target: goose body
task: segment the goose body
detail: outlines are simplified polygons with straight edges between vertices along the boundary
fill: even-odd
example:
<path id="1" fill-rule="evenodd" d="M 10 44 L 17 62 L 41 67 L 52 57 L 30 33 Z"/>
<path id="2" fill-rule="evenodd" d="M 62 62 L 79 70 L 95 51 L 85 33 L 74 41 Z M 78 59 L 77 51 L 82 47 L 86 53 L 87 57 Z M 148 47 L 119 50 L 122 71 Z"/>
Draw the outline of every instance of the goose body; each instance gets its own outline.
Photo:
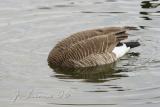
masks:
<path id="1" fill-rule="evenodd" d="M 126 44 L 121 42 L 123 40 L 128 38 L 128 34 L 126 32 L 127 30 L 131 30 L 135 28 L 133 27 L 105 27 L 107 28 L 102 28 L 90 30 L 83 31 L 73 34 L 67 38 L 58 43 L 51 51 L 49 54 L 48 58 L 48 62 L 50 66 L 59 67 L 79 68 L 82 67 L 89 67 L 107 64 L 111 64 L 124 55 L 129 51 L 130 47 Z M 119 47 L 118 43 L 122 43 L 121 44 Z"/>

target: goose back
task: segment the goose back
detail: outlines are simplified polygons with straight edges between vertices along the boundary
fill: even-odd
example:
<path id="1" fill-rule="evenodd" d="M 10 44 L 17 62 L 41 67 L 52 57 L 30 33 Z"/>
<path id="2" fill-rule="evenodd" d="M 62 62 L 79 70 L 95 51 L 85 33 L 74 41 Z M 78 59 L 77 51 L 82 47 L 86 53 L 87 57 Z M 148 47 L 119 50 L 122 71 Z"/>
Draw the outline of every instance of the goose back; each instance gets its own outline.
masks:
<path id="1" fill-rule="evenodd" d="M 111 27 L 107 28 L 104 28 L 89 30 L 84 31 L 73 34 L 67 38 L 58 43 L 51 51 L 48 57 L 48 61 L 49 65 L 55 66 L 70 67 L 76 68 L 79 67 L 84 67 L 95 66 L 105 64 L 113 63 L 117 59 L 114 53 L 112 53 L 113 48 L 117 45 L 118 42 L 128 37 L 128 35 L 126 32 L 126 28 L 124 27 Z"/>

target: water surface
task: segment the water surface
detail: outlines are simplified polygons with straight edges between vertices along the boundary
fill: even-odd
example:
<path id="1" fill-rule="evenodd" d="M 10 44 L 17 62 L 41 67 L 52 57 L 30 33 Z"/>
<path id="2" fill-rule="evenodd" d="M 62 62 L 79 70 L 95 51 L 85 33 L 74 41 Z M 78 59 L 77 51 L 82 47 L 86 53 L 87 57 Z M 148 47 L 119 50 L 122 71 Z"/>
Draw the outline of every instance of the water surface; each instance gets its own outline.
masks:
<path id="1" fill-rule="evenodd" d="M 160 37 L 160 0 L 97 0 L 21 0 L 0 0 L 0 77 L 0 105 L 4 107 L 42 107 L 74 107 L 78 106 L 97 107 L 105 106 L 122 107 L 128 107 L 139 106 L 143 107 L 160 106 Z M 75 70 L 52 70 L 47 63 L 47 57 L 49 52 L 55 45 L 57 43 L 64 38 L 75 32 L 94 28 L 110 26 L 126 26 L 124 25 L 138 27 L 140 29 L 129 33 L 131 34 L 129 38 L 131 40 L 140 40 L 141 46 L 130 51 L 131 52 L 141 53 L 137 56 L 127 55 L 117 62 L 113 68 L 103 67 L 96 69 L 90 69 L 91 73 L 79 70 L 73 71 Z"/>

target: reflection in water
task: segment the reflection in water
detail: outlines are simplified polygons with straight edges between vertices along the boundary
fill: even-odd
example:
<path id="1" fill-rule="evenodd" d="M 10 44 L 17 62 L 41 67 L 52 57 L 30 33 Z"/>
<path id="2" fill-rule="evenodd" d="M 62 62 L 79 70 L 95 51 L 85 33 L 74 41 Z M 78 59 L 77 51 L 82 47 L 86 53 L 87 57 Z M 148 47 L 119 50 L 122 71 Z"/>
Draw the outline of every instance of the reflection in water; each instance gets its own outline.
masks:
<path id="1" fill-rule="evenodd" d="M 141 7 L 144 8 L 157 8 L 160 4 L 160 3 L 153 3 L 150 1 L 142 1 L 141 3 Z M 156 0 L 154 0 L 154 1 L 155 1 Z M 158 1 L 159 0 L 157 0 L 157 1 Z"/>
<path id="2" fill-rule="evenodd" d="M 138 52 L 130 52 L 127 54 L 131 57 L 139 57 L 140 53 Z"/>
<path id="3" fill-rule="evenodd" d="M 54 70 L 57 74 L 54 76 L 60 79 L 84 79 L 86 83 L 87 82 L 103 82 L 111 80 L 119 79 L 121 77 L 126 77 L 126 75 L 122 74 L 118 74 L 121 72 L 126 72 L 126 70 L 117 70 L 113 69 L 114 65 L 114 64 L 110 65 L 105 65 L 96 67 L 80 68 L 75 69 L 74 67 L 74 69 L 68 68 L 53 68 L 53 72 Z"/>
<path id="4" fill-rule="evenodd" d="M 151 18 L 144 16 L 140 18 L 143 18 L 145 20 L 153 20 Z"/>
<path id="5" fill-rule="evenodd" d="M 0 58 L 0 97 L 1 107 L 6 107 L 11 105 L 14 107 L 22 107 L 22 105 L 29 107 L 41 107 L 42 105 L 46 107 L 78 107 L 106 107 L 130 107 L 134 106 L 143 107 L 160 107 L 160 40 L 160 6 L 156 5 L 160 2 L 160 0 L 13 0 L 1 0 L 0 13 L 0 43 L 1 47 Z M 104 67 L 85 70 L 73 70 L 58 68 L 54 68 L 53 72 L 51 73 L 46 64 L 46 60 L 49 50 L 59 41 L 72 32 L 80 31 L 84 29 L 108 26 L 116 26 L 120 26 L 127 25 L 139 27 L 139 31 L 131 31 L 130 39 L 139 39 L 142 45 L 138 48 L 133 49 L 132 51 L 140 52 L 139 57 L 131 57 L 127 55 L 116 64 L 116 68 L 114 65 L 110 68 Z M 143 18 L 139 19 L 141 17 L 148 17 L 152 19 L 148 21 Z M 95 4 L 94 2 L 99 2 L 99 4 Z M 49 75 L 55 76 L 49 78 Z M 127 69 L 126 73 L 123 69 Z M 125 75 L 130 76 L 125 78 Z M 135 56 L 139 54 L 134 54 Z"/>
<path id="6" fill-rule="evenodd" d="M 145 15 L 149 15 L 149 13 L 147 12 L 140 12 L 140 14 Z"/>
<path id="7" fill-rule="evenodd" d="M 149 17 L 149 12 L 138 12 L 142 15 L 141 18 L 143 18 L 145 20 L 151 20 L 153 19 Z"/>
<path id="8" fill-rule="evenodd" d="M 141 4 L 141 8 L 147 9 L 150 8 L 155 8 L 159 6 L 159 4 L 157 3 L 151 3 L 151 1 L 142 1 Z M 141 18 L 143 18 L 145 20 L 151 20 L 153 19 L 149 17 L 149 12 L 143 11 L 142 12 L 138 12 L 142 15 Z"/>
<path id="9" fill-rule="evenodd" d="M 142 29 L 145 29 L 149 26 L 138 26 Z"/>
<path id="10" fill-rule="evenodd" d="M 145 9 L 152 8 L 157 8 L 160 4 L 160 3 L 153 3 L 150 1 L 142 1 L 141 4 L 141 8 Z M 138 13 L 142 14 L 140 15 L 144 15 L 140 18 L 143 18 L 145 20 L 151 20 L 153 19 L 149 17 L 150 12 L 147 12 L 143 11 Z M 152 0 L 155 1 L 159 1 L 157 0 Z"/>

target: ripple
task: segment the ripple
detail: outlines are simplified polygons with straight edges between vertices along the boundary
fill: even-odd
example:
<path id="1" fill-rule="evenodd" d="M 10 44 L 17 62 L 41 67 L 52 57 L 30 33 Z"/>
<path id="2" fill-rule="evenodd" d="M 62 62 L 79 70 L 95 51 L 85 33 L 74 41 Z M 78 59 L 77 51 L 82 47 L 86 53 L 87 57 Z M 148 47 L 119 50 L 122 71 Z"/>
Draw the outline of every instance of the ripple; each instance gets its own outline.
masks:
<path id="1" fill-rule="evenodd" d="M 114 14 L 118 14 L 127 13 L 125 12 L 106 12 L 100 11 L 102 12 L 90 11 L 81 11 L 81 13 L 88 13 L 86 14 L 91 13 L 105 13 Z"/>
<path id="2" fill-rule="evenodd" d="M 10 104 L 10 100 L 16 93 L 16 89 L 25 90 L 21 93 L 25 95 L 28 90 L 37 89 L 35 95 L 59 95 L 67 93 L 71 96 L 68 97 L 56 99 L 45 99 L 41 98 L 35 99 L 21 99 L 21 95 L 17 102 L 12 104 L 18 107 L 22 105 L 27 106 L 33 104 L 38 107 L 44 104 L 46 106 L 115 106 L 121 106 L 119 107 L 128 106 L 160 106 L 160 88 L 159 84 L 160 80 L 160 58 L 159 54 L 160 50 L 160 9 L 160 4 L 159 0 L 83 0 L 36 0 L 2 0 L 0 4 L 0 50 L 1 48 L 0 57 L 0 85 L 2 86 L 0 89 L 0 100 L 4 102 L 0 105 L 7 106 Z M 77 70 L 59 68 L 49 69 L 47 63 L 46 59 L 50 49 L 60 40 L 73 32 L 94 28 L 110 26 L 122 26 L 125 25 L 139 26 L 139 30 L 129 32 L 129 39 L 140 39 L 141 46 L 137 48 L 132 49 L 130 53 L 122 58 L 112 67 L 107 67 L 84 69 L 75 69 Z M 58 93 L 60 88 L 65 91 Z M 54 91 L 54 89 L 58 89 L 58 91 Z M 131 53 L 136 52 L 138 53 Z"/>
<path id="3" fill-rule="evenodd" d="M 148 16 L 159 16 L 160 14 L 159 15 L 160 12 L 158 11 L 152 12 L 143 11 L 139 12 L 141 15 Z"/>
<path id="4" fill-rule="evenodd" d="M 153 3 L 150 1 L 142 1 L 141 3 L 141 7 L 144 8 L 158 8 L 156 7 L 160 6 L 160 3 Z"/>
<path id="5" fill-rule="evenodd" d="M 102 4 L 104 2 L 94 2 L 94 4 Z"/>
<path id="6" fill-rule="evenodd" d="M 96 67 L 82 68 L 78 69 L 62 68 L 53 68 L 53 71 L 57 73 L 53 76 L 60 79 L 81 79 L 85 81 L 86 82 L 93 82 L 97 83 L 114 80 L 124 77 L 128 77 L 128 76 L 124 74 L 119 74 L 122 72 L 126 72 L 126 70 L 120 69 L 113 69 L 113 65 L 103 65 L 105 66 Z"/>
<path id="7" fill-rule="evenodd" d="M 116 2 L 118 0 L 106 0 L 106 2 Z"/>
<path id="8" fill-rule="evenodd" d="M 53 9 L 51 7 L 43 6 L 37 8 L 39 9 L 42 10 L 40 9 L 44 10 L 48 10 Z"/>
<path id="9" fill-rule="evenodd" d="M 153 20 L 151 18 L 147 17 L 140 17 L 143 18 L 145 20 Z"/>
<path id="10" fill-rule="evenodd" d="M 74 5 L 70 5 L 61 4 L 57 5 L 54 5 L 54 7 L 62 8 L 67 7 L 74 7 Z"/>
<path id="11" fill-rule="evenodd" d="M 97 92 L 95 93 L 100 92 L 109 92 L 106 90 L 96 90 L 92 91 L 85 91 L 88 92 Z"/>
<path id="12" fill-rule="evenodd" d="M 149 27 L 149 26 L 138 26 L 142 29 L 150 28 Z"/>
<path id="13" fill-rule="evenodd" d="M 78 104 L 74 103 L 64 103 L 66 104 L 58 103 L 50 103 L 48 104 L 61 105 L 68 105 L 72 106 L 70 105 L 77 106 L 93 106 L 100 105 L 98 106 L 103 105 L 117 105 L 115 104 L 93 104 L 95 103 L 91 104 L 80 104 L 76 103 Z"/>

